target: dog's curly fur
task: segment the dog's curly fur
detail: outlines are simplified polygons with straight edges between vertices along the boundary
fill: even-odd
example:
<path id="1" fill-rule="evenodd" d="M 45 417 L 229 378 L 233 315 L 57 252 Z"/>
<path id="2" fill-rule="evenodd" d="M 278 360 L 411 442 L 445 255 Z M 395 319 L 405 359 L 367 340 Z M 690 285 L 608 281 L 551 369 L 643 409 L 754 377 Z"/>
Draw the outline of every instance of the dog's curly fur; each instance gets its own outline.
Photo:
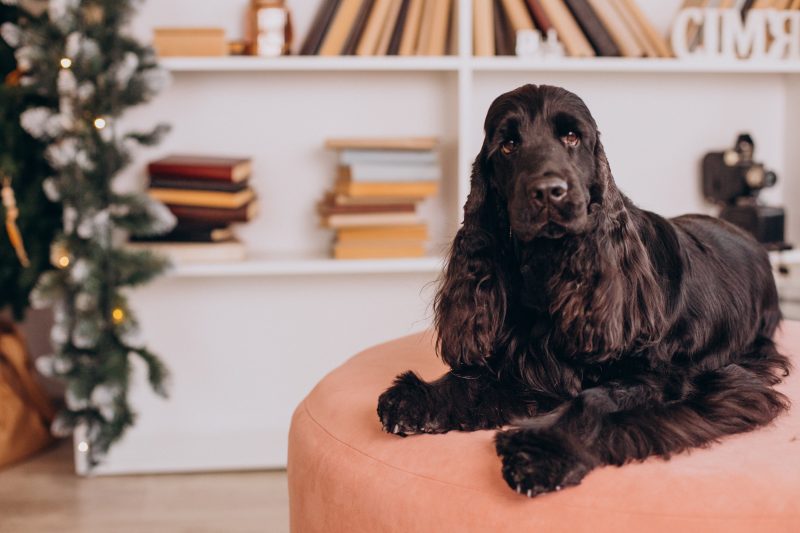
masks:
<path id="1" fill-rule="evenodd" d="M 772 388 L 789 372 L 790 364 L 771 341 L 780 319 L 777 294 L 766 252 L 749 236 L 729 224 L 705 216 L 684 216 L 669 220 L 636 207 L 616 187 L 593 119 L 580 97 L 556 87 L 527 85 L 497 98 L 486 115 L 484 145 L 475 162 L 462 226 L 455 237 L 434 307 L 439 355 L 453 370 L 430 384 L 410 372 L 401 375 L 379 399 L 378 413 L 385 431 L 405 435 L 514 426 L 496 434 L 496 447 L 508 485 L 529 497 L 579 483 L 597 465 L 619 465 L 656 454 L 664 457 L 767 424 L 788 407 L 788 400 Z M 532 190 L 545 176 L 560 178 L 568 193 L 558 201 L 532 201 Z"/>

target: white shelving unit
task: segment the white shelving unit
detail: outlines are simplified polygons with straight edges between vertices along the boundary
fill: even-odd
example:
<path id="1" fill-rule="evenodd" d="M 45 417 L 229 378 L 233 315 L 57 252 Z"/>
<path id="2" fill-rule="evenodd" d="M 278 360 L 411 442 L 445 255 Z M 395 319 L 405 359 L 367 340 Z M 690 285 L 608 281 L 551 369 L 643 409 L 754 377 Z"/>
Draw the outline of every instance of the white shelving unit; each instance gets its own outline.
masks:
<path id="1" fill-rule="evenodd" d="M 148 126 L 161 119 L 174 124 L 174 132 L 158 150 L 142 154 L 135 167 L 140 178 L 146 160 L 172 151 L 253 155 L 254 185 L 261 199 L 263 215 L 239 231 L 253 255 L 242 263 L 182 266 L 133 296 L 148 344 L 165 358 L 173 373 L 173 395 L 167 403 L 152 397 L 143 382 L 132 391 L 139 416 L 136 426 L 95 473 L 110 473 L 282 467 L 289 420 L 295 405 L 323 375 L 363 347 L 428 327 L 434 282 L 442 266 L 441 256 L 460 221 L 460 210 L 468 193 L 470 165 L 482 142 L 482 121 L 487 108 L 496 95 L 526 83 L 562 85 L 583 97 L 597 119 L 617 182 L 639 205 L 668 216 L 694 211 L 714 212 L 701 198 L 698 165 L 705 151 L 728 148 L 740 130 L 754 133 L 758 157 L 777 171 L 780 182 L 766 197 L 789 207 L 799 199 L 800 152 L 792 144 L 794 125 L 800 123 L 800 63 L 724 62 L 601 58 L 533 61 L 510 57 L 471 58 L 471 0 L 459 0 L 459 55 L 447 57 L 399 57 L 171 58 L 162 61 L 175 78 L 167 93 L 129 118 L 130 125 Z M 335 159 L 321 147 L 328 136 L 434 135 L 441 138 L 445 178 L 440 197 L 426 208 L 434 234 L 431 258 L 377 261 L 335 261 L 324 257 L 331 235 L 317 227 L 314 205 L 331 182 Z M 133 30 L 146 39 L 155 26 L 226 25 L 230 38 L 238 35 L 246 0 L 200 2 L 146 2 Z M 664 31 L 681 1 L 643 0 L 639 4 Z M 319 2 L 291 2 L 297 34 L 304 35 Z M 790 219 L 790 237 L 800 235 L 799 217 Z M 79 472 L 86 467 L 77 456 Z"/>

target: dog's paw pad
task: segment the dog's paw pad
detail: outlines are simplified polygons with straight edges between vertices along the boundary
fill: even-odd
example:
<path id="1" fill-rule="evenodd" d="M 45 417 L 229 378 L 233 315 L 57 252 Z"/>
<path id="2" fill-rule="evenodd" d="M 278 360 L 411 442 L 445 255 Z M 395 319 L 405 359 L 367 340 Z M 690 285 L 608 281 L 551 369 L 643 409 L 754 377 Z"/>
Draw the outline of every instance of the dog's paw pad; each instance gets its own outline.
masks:
<path id="1" fill-rule="evenodd" d="M 541 494 L 562 490 L 565 486 L 577 485 L 591 468 L 588 464 L 577 457 L 567 445 L 553 447 L 554 442 L 547 442 L 553 437 L 520 430 L 501 433 L 497 438 L 497 449 L 502 461 L 502 474 L 509 486 L 519 494 L 532 498 Z"/>
<path id="2" fill-rule="evenodd" d="M 428 385 L 420 380 L 412 373 L 407 373 L 398 377 L 393 386 L 381 395 L 378 401 L 378 415 L 384 432 L 402 436 L 407 436 L 422 433 L 435 433 L 438 425 L 430 419 L 430 410 L 428 397 L 426 389 Z"/>

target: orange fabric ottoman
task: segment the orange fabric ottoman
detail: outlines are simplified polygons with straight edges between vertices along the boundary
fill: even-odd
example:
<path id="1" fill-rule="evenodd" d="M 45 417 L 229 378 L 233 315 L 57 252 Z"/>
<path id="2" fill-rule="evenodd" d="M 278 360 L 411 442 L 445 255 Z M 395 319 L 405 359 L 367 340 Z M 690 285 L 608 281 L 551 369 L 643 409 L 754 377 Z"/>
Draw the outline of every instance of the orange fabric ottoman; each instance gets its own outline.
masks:
<path id="1" fill-rule="evenodd" d="M 800 532 L 800 406 L 779 418 L 774 425 L 752 433 L 730 437 L 718 444 L 664 461 L 655 457 L 645 462 L 597 469 L 588 475 L 580 486 L 530 499 L 514 493 L 501 478 L 499 458 L 494 454 L 493 431 L 400 437 L 383 433 L 376 414 L 376 399 L 398 373 L 412 368 L 427 380 L 441 375 L 446 369 L 434 354 L 431 335 L 427 333 L 396 340 L 362 352 L 328 375 L 296 409 L 290 430 L 288 470 L 292 532 L 298 533 L 321 532 L 498 532 L 503 531 L 586 532 Z M 800 353 L 800 323 L 785 322 L 777 338 L 786 354 Z M 780 388 L 798 405 L 800 401 L 800 367 Z"/>

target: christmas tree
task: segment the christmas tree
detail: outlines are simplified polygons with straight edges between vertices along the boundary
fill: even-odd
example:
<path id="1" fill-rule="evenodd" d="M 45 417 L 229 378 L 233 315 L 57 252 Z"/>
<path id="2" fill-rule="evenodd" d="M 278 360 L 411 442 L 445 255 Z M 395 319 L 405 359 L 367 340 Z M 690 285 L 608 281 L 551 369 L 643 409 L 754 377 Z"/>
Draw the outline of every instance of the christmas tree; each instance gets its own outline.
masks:
<path id="1" fill-rule="evenodd" d="M 35 105 L 37 96 L 28 94 L 20 85 L 16 63 L 12 49 L 4 41 L 0 42 L 0 136 L 0 188 L 3 180 L 8 180 L 7 186 L 11 187 L 19 213 L 16 223 L 24 240 L 24 249 L 29 261 L 27 267 L 19 256 L 4 223 L 10 213 L 0 204 L 0 300 L 0 309 L 10 307 L 16 319 L 21 319 L 29 304 L 29 294 L 40 274 L 52 268 L 49 259 L 50 244 L 61 223 L 61 206 L 45 197 L 42 184 L 50 171 L 43 157 L 43 145 L 25 132 L 20 125 L 20 110 L 27 105 Z M 0 23 L 17 21 L 18 11 L 15 6 L 0 5 Z"/>
<path id="2" fill-rule="evenodd" d="M 36 360 L 39 371 L 65 380 L 67 408 L 55 419 L 52 432 L 63 436 L 78 428 L 84 437 L 78 448 L 94 466 L 135 420 L 127 399 L 132 360 L 139 357 L 147 366 L 150 383 L 156 392 L 164 394 L 165 368 L 140 340 L 136 321 L 128 305 L 125 289 L 149 281 L 166 267 L 164 261 L 146 252 L 124 249 L 125 235 L 147 236 L 167 232 L 175 223 L 170 211 L 141 192 L 124 190 L 120 172 L 131 163 L 131 150 L 138 145 L 155 145 L 168 129 L 164 124 L 146 132 L 123 132 L 119 119 L 128 108 L 151 100 L 165 85 L 169 77 L 158 66 L 152 49 L 124 33 L 136 3 L 129 0 L 18 0 L 24 15 L 17 24 L 5 23 L 0 30 L 5 41 L 16 49 L 15 56 L 21 72 L 20 84 L 41 103 L 21 113 L 21 124 L 28 133 L 45 144 L 45 156 L 54 174 L 43 182 L 46 194 L 63 205 L 63 231 L 54 239 L 50 255 L 56 269 L 42 274 L 30 297 L 33 305 L 53 307 L 55 322 L 51 335 L 56 354 Z M 6 5 L 17 0 L 2 0 Z"/>

